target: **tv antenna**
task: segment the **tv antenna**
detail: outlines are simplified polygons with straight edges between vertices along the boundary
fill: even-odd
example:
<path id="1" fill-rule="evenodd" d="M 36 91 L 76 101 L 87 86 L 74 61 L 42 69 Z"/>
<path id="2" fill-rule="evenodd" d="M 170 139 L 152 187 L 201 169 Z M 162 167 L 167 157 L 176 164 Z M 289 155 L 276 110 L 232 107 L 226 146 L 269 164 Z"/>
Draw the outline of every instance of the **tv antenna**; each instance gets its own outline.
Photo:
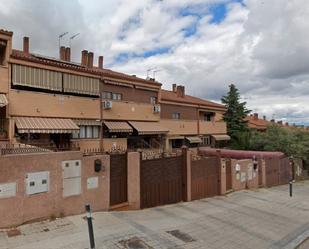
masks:
<path id="1" fill-rule="evenodd" d="M 158 68 L 154 67 L 152 68 L 147 69 L 147 79 L 151 78 L 149 77 L 149 73 L 154 70 Z"/>
<path id="2" fill-rule="evenodd" d="M 153 73 L 153 79 L 155 79 L 155 77 L 156 73 L 162 71 L 162 69 L 158 69 L 160 70 L 154 70 Z"/>
<path id="3" fill-rule="evenodd" d="M 62 38 L 70 32 L 65 32 L 61 34 L 58 36 L 58 42 L 59 50 L 60 52 L 61 40 Z"/>
<path id="4" fill-rule="evenodd" d="M 71 49 L 71 41 L 79 35 L 80 35 L 80 33 L 76 33 L 76 34 L 70 37 L 69 40 L 69 46 Z"/>

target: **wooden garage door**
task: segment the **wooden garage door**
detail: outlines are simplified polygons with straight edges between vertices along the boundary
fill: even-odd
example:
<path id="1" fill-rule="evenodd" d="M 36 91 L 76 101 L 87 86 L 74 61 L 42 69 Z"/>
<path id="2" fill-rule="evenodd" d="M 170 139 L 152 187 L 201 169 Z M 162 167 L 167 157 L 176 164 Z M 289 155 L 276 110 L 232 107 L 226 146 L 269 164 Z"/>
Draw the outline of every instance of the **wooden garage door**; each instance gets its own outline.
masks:
<path id="1" fill-rule="evenodd" d="M 141 163 L 140 181 L 141 185 L 141 208 L 146 208 L 153 207 L 161 205 L 170 204 L 179 202 L 183 200 L 183 159 L 182 155 L 177 157 L 164 158 L 149 160 L 142 160 Z"/>
<path id="2" fill-rule="evenodd" d="M 280 184 L 288 184 L 292 177 L 292 166 L 290 165 L 290 161 L 288 157 L 280 159 Z"/>
<path id="3" fill-rule="evenodd" d="M 278 158 L 267 158 L 266 160 L 265 158 L 266 176 L 266 186 L 268 187 L 275 186 L 279 185 L 279 169 L 280 159 Z"/>
<path id="4" fill-rule="evenodd" d="M 110 156 L 110 206 L 111 206 L 127 202 L 127 155 L 125 154 L 116 154 Z"/>
<path id="5" fill-rule="evenodd" d="M 191 196 L 192 200 L 195 200 L 215 196 L 220 194 L 220 163 L 219 158 L 215 157 L 211 157 L 209 158 L 203 158 L 199 160 L 193 160 L 191 163 Z"/>

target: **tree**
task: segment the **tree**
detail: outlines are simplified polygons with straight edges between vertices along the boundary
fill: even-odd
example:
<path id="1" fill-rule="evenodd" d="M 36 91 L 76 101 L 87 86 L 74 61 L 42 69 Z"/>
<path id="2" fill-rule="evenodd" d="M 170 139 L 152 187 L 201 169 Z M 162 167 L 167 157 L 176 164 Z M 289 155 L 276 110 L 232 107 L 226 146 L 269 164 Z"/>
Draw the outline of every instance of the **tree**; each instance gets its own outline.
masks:
<path id="1" fill-rule="evenodd" d="M 249 139 L 249 134 L 248 136 L 249 131 L 247 123 L 244 119 L 251 111 L 246 108 L 246 102 L 240 102 L 240 97 L 239 92 L 235 85 L 231 84 L 229 87 L 229 91 L 226 96 L 223 96 L 221 100 L 224 105 L 226 106 L 227 110 L 223 116 L 223 120 L 227 123 L 227 129 L 228 133 L 231 137 L 231 141 L 232 147 L 237 148 L 247 148 L 247 143 Z"/>
<path id="2" fill-rule="evenodd" d="M 309 132 L 296 128 L 295 129 L 291 128 L 284 128 L 277 125 L 273 125 L 268 127 L 265 133 L 258 132 L 252 131 L 251 133 L 249 147 L 250 150 L 275 151 L 280 151 L 284 153 L 288 156 L 291 156 L 302 159 L 308 166 L 309 162 Z"/>

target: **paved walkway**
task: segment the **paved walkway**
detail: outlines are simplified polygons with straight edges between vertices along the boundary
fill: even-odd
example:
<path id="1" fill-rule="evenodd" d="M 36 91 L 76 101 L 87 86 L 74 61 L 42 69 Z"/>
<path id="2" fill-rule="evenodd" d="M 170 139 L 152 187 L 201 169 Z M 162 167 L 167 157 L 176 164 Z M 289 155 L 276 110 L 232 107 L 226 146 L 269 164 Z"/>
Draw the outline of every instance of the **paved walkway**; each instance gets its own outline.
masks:
<path id="1" fill-rule="evenodd" d="M 309 236 L 309 181 L 294 184 L 294 196 L 290 199 L 287 185 L 266 189 L 261 189 L 254 191 L 241 191 L 230 194 L 226 197 L 219 197 L 138 211 L 114 212 L 102 212 L 94 214 L 94 224 L 97 249 L 102 248 L 112 249 L 117 248 L 135 248 L 139 249 L 148 248 L 188 248 L 251 249 L 267 248 L 282 249 L 295 248 L 299 243 Z M 79 249 L 89 248 L 87 228 L 87 222 L 79 215 L 56 220 L 51 222 L 41 222 L 18 227 L 22 234 L 9 238 L 5 232 L 0 232 L 0 248 L 59 249 Z"/>

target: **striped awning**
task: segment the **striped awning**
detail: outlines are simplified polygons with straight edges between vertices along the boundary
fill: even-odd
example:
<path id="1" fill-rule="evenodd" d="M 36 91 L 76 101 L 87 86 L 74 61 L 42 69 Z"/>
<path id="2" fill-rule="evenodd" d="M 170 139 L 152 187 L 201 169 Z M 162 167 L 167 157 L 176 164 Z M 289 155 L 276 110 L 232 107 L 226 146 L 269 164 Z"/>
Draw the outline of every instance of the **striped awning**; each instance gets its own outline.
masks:
<path id="1" fill-rule="evenodd" d="M 167 128 L 163 127 L 157 122 L 144 122 L 130 121 L 129 124 L 135 129 L 136 129 L 139 135 L 143 135 L 160 134 L 164 134 L 168 132 L 169 131 Z"/>
<path id="2" fill-rule="evenodd" d="M 212 135 L 213 138 L 217 141 L 221 141 L 230 140 L 230 136 L 228 135 Z"/>
<path id="3" fill-rule="evenodd" d="M 197 143 L 202 143 L 202 142 L 201 138 L 197 136 L 192 136 L 194 137 L 186 137 L 186 138 L 189 142 L 190 143 L 192 144 Z"/>
<path id="4" fill-rule="evenodd" d="M 122 133 L 132 133 L 133 131 L 132 126 L 131 128 L 127 122 L 113 121 L 104 121 L 105 126 L 108 128 L 109 132 Z"/>
<path id="5" fill-rule="evenodd" d="M 0 107 L 3 107 L 7 105 L 8 103 L 8 101 L 5 94 L 0 94 Z"/>
<path id="6" fill-rule="evenodd" d="M 78 119 L 74 119 L 73 121 L 75 121 L 73 122 L 79 126 L 101 126 L 101 121 L 99 120 Z"/>
<path id="7" fill-rule="evenodd" d="M 80 128 L 70 119 L 51 118 L 47 118 L 25 117 L 16 117 L 14 118 L 18 132 L 19 133 L 52 133 L 50 134 L 59 133 L 74 133 L 79 132 Z"/>

